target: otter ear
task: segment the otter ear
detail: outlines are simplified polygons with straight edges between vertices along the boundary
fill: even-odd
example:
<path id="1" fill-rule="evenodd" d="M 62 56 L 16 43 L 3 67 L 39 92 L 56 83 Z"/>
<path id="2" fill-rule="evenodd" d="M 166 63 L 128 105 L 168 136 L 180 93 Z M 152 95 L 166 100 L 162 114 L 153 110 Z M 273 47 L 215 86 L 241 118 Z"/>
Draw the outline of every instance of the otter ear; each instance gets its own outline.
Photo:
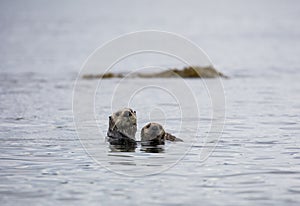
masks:
<path id="1" fill-rule="evenodd" d="M 112 118 L 113 117 L 109 116 L 109 128 L 112 128 L 113 125 L 112 124 L 113 120 L 112 122 Z"/>
<path id="2" fill-rule="evenodd" d="M 109 129 L 113 130 L 115 126 L 115 122 L 113 120 L 111 116 L 109 116 Z"/>

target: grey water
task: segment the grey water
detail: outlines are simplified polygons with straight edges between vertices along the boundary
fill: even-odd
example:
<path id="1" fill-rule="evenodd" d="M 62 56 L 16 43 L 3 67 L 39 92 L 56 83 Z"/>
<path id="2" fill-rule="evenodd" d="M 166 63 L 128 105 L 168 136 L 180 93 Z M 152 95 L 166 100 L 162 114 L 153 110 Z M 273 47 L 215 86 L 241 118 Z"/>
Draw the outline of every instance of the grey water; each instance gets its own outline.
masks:
<path id="1" fill-rule="evenodd" d="M 300 58 L 300 5 L 298 1 L 169 1 L 48 1 L 31 1 L 0 1 L 0 165 L 0 205 L 11 205 L 168 205 L 299 205 L 300 201 Z M 189 39 L 201 47 L 209 56 L 216 67 L 231 78 L 204 80 L 194 79 L 184 80 L 178 79 L 160 80 L 127 79 L 124 83 L 119 79 L 103 80 L 96 92 L 92 89 L 97 80 L 77 80 L 82 86 L 80 95 L 95 93 L 94 119 L 88 119 L 83 123 L 87 132 L 81 136 L 73 110 L 74 86 L 81 67 L 86 59 L 97 47 L 125 33 L 152 29 L 177 33 Z M 160 153 L 144 152 L 140 146 L 133 152 L 114 152 L 105 141 L 105 134 L 108 124 L 108 117 L 113 110 L 124 105 L 133 107 L 137 112 L 139 129 L 150 120 L 157 121 L 165 125 L 166 130 L 185 139 L 183 143 L 167 143 Z M 216 139 L 208 139 L 211 123 L 214 119 L 210 97 L 205 85 L 215 85 L 221 82 L 223 86 L 225 101 L 225 113 L 224 124 Z M 193 98 L 178 98 L 182 103 L 176 102 L 176 96 L 151 86 L 134 95 L 127 92 L 146 84 L 159 86 L 173 89 L 183 96 L 193 94 Z M 129 71 L 133 68 L 149 66 L 146 57 L 122 62 L 122 69 Z M 151 64 L 163 67 L 174 67 L 174 61 L 151 62 Z M 88 129 L 95 121 L 98 130 Z M 199 111 L 195 111 L 195 102 L 199 103 Z M 204 159 L 203 152 L 206 148 L 208 152 Z M 139 131 L 136 136 L 139 140 Z"/>

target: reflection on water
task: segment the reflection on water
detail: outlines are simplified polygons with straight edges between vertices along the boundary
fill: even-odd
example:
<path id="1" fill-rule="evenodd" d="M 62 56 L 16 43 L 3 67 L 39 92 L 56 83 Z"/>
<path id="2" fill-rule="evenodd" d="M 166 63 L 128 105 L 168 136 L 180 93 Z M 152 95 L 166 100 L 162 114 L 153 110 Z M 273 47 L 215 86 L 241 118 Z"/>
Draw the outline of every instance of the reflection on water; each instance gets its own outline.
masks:
<path id="1" fill-rule="evenodd" d="M 157 146 L 141 146 L 141 149 L 140 150 L 147 153 L 161 153 L 165 152 L 164 147 L 164 145 L 159 145 Z"/>
<path id="2" fill-rule="evenodd" d="M 133 152 L 135 151 L 136 147 L 135 145 L 109 145 L 110 152 Z"/>
<path id="3" fill-rule="evenodd" d="M 140 146 L 142 145 L 135 146 L 117 145 L 111 145 L 109 144 L 110 153 L 111 152 L 135 152 L 137 150 L 148 153 L 161 153 L 165 151 L 164 146 L 165 145 L 149 146 Z"/>

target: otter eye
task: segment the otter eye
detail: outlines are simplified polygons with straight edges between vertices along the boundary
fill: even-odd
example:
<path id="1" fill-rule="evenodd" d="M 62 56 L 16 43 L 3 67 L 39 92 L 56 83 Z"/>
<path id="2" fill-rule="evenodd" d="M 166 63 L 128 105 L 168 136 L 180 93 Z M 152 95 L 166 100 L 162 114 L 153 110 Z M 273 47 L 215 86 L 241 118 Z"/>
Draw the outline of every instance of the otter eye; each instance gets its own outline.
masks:
<path id="1" fill-rule="evenodd" d="M 129 117 L 133 115 L 131 114 L 133 113 L 129 112 Z"/>
<path id="2" fill-rule="evenodd" d="M 146 128 L 149 128 L 151 125 L 151 123 L 150 123 L 146 125 Z"/>
<path id="3" fill-rule="evenodd" d="M 120 116 L 120 112 L 118 112 L 117 111 L 116 116 Z"/>

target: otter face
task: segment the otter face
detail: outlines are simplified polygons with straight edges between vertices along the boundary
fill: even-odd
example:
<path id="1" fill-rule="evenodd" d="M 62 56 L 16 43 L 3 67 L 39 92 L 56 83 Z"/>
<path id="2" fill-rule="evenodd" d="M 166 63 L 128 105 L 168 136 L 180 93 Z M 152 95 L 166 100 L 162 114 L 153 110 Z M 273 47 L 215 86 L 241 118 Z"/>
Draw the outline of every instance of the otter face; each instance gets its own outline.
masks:
<path id="1" fill-rule="evenodd" d="M 153 145 L 160 145 L 164 144 L 165 138 L 165 132 L 163 128 L 160 124 L 156 123 L 148 123 L 147 125 L 142 128 L 141 133 L 141 140 L 142 144 L 147 144 L 147 142 Z"/>
<path id="2" fill-rule="evenodd" d="M 114 124 L 113 124 L 111 129 L 120 132 L 130 138 L 135 140 L 135 136 L 137 129 L 137 123 L 136 112 L 129 108 L 124 108 L 112 114 L 111 118 Z"/>

